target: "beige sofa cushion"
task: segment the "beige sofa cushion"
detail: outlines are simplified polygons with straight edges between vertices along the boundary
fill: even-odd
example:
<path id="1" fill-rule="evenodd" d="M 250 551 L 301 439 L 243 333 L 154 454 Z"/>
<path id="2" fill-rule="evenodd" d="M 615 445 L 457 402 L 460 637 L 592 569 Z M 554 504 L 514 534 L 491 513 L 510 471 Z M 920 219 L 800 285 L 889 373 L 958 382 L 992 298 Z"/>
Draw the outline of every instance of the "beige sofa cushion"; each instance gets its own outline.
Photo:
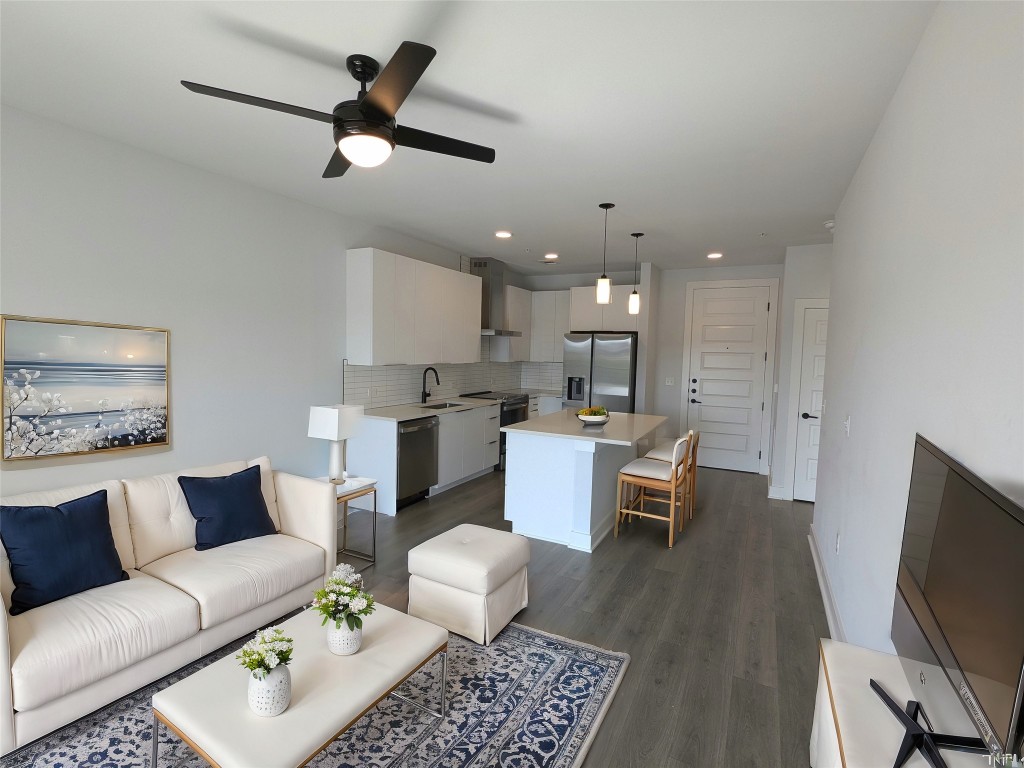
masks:
<path id="1" fill-rule="evenodd" d="M 140 568 L 164 556 L 186 549 L 195 547 L 195 522 L 178 481 L 178 476 L 217 477 L 233 474 L 258 464 L 260 468 L 261 488 L 270 516 L 277 531 L 281 529 L 272 469 L 269 458 L 264 456 L 248 462 L 238 461 L 183 470 L 175 472 L 123 481 L 136 567 Z"/>
<path id="2" fill-rule="evenodd" d="M 182 550 L 144 566 L 144 572 L 170 584 L 194 597 L 200 605 L 201 627 L 207 629 L 273 600 L 322 576 L 324 571 L 324 552 L 319 546 L 280 533 L 232 543 L 200 552 L 192 548 Z"/>
<path id="3" fill-rule="evenodd" d="M 130 571 L 136 567 L 125 497 L 121 482 L 116 480 L 89 484 L 53 490 L 34 492 L 0 498 L 0 504 L 11 506 L 56 506 L 65 502 L 91 494 L 99 490 L 106 490 L 110 525 L 115 545 L 123 570 Z M 9 561 L 5 550 L 0 546 L 0 589 L 5 607 L 9 609 L 13 583 L 10 573 Z"/>
<path id="4" fill-rule="evenodd" d="M 199 607 L 194 599 L 159 580 L 133 570 L 129 572 L 130 580 L 95 588 L 25 612 L 8 620 L 10 644 L 13 705 L 16 710 L 30 710 L 72 692 L 145 659 L 194 635 L 199 631 Z"/>

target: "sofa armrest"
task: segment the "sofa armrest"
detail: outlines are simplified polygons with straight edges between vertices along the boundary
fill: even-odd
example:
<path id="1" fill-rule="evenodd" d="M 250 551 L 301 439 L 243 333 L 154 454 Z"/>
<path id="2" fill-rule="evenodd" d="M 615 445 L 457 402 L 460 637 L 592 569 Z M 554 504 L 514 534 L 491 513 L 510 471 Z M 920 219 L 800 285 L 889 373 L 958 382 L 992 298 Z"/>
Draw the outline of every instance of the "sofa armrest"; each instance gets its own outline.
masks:
<path id="1" fill-rule="evenodd" d="M 325 578 L 330 575 L 336 565 L 337 551 L 337 498 L 335 486 L 330 483 L 281 472 L 274 471 L 274 479 L 282 533 L 313 543 L 325 550 Z"/>
<path id="2" fill-rule="evenodd" d="M 10 649 L 7 609 L 3 600 L 0 600 L 0 756 L 10 752 L 17 746 L 14 725 L 14 719 Z"/>

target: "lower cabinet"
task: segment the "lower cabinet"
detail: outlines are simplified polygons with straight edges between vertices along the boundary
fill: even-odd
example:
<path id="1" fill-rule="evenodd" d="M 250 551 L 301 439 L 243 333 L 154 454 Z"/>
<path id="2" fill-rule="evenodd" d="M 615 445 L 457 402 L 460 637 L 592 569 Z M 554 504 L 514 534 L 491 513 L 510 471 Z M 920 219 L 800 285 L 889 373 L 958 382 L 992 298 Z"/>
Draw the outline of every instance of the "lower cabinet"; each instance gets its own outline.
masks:
<path id="1" fill-rule="evenodd" d="M 440 415 L 438 454 L 438 484 L 433 488 L 435 492 L 457 483 L 498 463 L 500 416 L 500 405 L 494 405 Z"/>
<path id="2" fill-rule="evenodd" d="M 563 410 L 563 404 L 561 396 L 551 396 L 543 395 L 539 397 L 538 408 L 538 415 L 543 416 Z"/>

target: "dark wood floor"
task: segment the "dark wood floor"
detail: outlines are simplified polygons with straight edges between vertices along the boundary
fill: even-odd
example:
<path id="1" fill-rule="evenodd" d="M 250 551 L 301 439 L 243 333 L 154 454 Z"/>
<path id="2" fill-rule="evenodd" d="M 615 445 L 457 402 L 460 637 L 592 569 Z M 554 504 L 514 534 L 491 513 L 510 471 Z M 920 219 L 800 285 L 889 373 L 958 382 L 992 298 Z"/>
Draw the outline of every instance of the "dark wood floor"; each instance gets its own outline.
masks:
<path id="1" fill-rule="evenodd" d="M 591 555 L 532 539 L 529 578 L 530 606 L 515 619 L 519 623 L 631 655 L 630 665 L 583 768 L 636 766 L 666 768 L 705 768 L 730 765 L 789 768 L 808 765 L 808 748 L 817 672 L 817 640 L 828 632 L 807 540 L 812 505 L 767 500 L 767 477 L 702 468 L 699 473 L 697 514 L 673 549 L 668 551 L 666 523 L 635 521 L 618 539 L 606 538 Z M 378 562 L 363 571 L 367 586 L 381 602 L 404 611 L 407 603 L 407 549 L 457 524 L 467 522 L 508 530 L 503 514 L 503 475 L 495 473 L 400 511 L 396 518 L 378 517 Z M 368 531 L 368 513 L 355 513 L 351 519 L 353 535 Z"/>

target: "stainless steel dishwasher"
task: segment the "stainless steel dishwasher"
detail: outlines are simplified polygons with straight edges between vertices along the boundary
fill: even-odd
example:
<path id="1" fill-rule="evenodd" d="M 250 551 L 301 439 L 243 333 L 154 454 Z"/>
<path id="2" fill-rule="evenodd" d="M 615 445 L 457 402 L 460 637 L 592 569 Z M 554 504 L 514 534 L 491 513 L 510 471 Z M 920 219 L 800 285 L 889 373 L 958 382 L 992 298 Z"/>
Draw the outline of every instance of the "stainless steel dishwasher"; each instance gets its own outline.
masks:
<path id="1" fill-rule="evenodd" d="M 435 416 L 398 423 L 398 475 L 397 508 L 404 507 L 426 496 L 430 487 L 438 483 L 438 448 L 439 418 Z"/>

